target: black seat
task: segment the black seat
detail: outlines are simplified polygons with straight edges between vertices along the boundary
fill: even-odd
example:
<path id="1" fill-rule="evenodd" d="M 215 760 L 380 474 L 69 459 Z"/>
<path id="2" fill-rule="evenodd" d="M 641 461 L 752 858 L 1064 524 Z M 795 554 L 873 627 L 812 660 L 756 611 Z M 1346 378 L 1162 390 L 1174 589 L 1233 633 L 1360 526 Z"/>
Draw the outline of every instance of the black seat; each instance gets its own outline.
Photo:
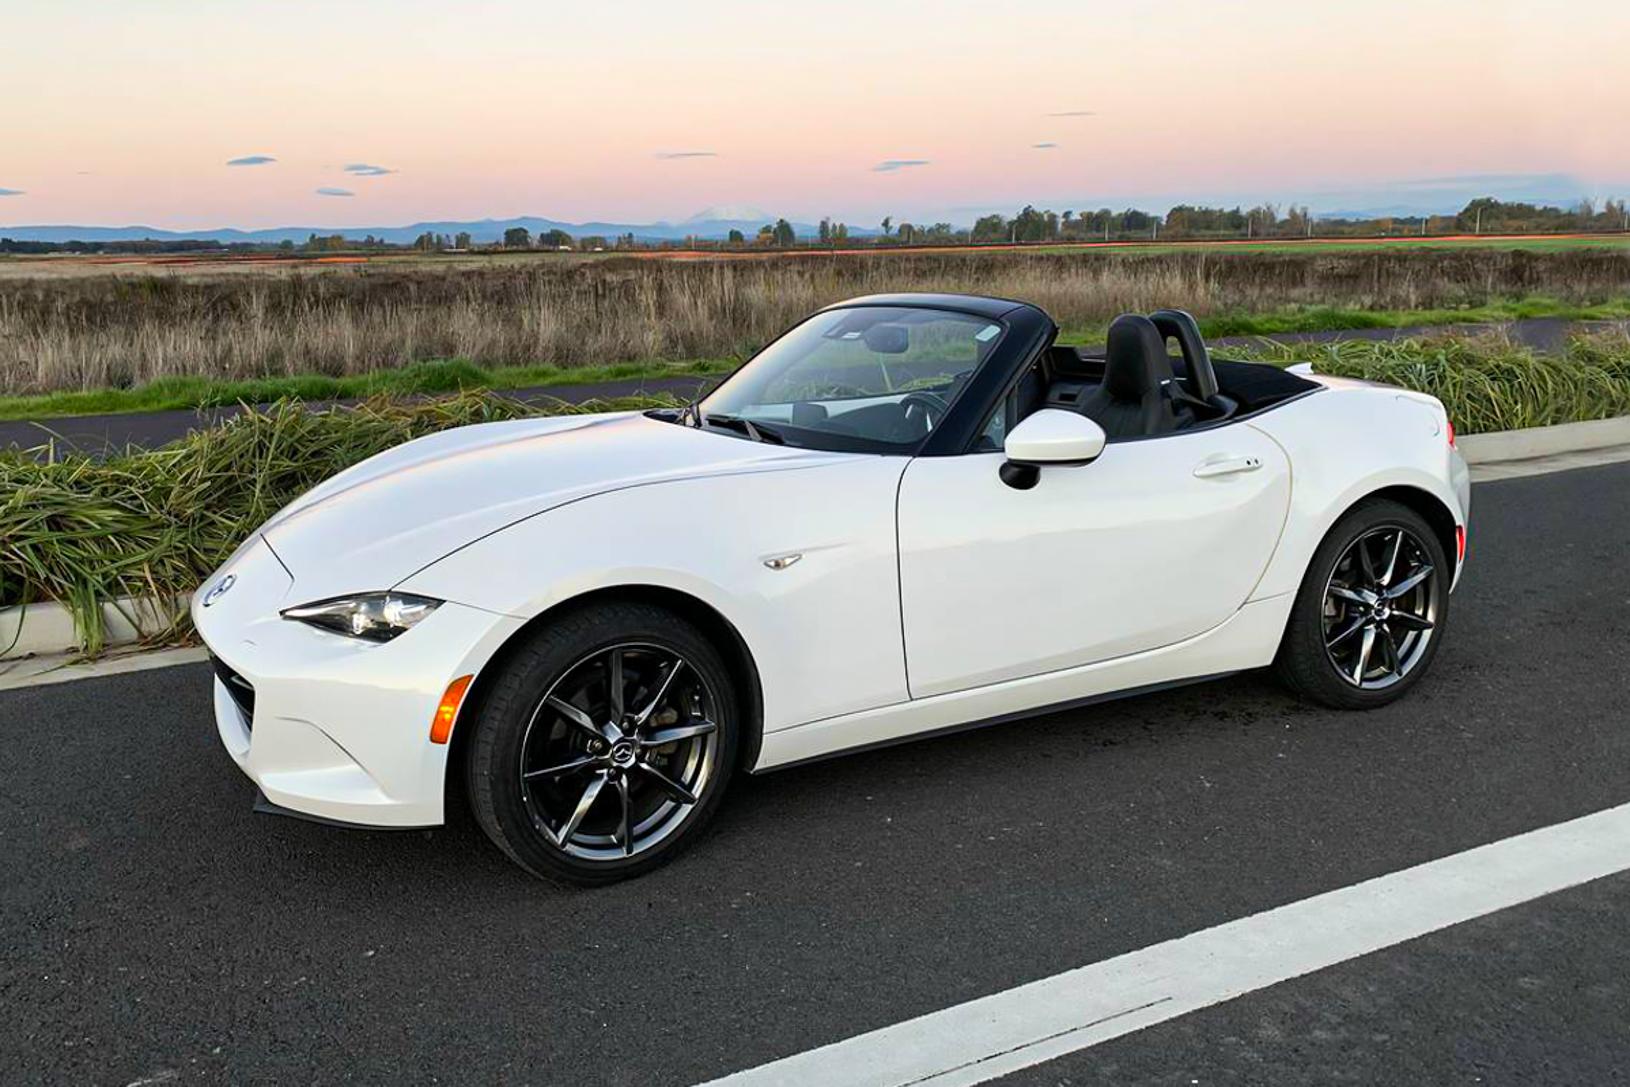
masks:
<path id="1" fill-rule="evenodd" d="M 1082 400 L 1076 410 L 1098 423 L 1109 438 L 1142 436 L 1166 433 L 1177 428 L 1177 420 L 1165 387 L 1174 377 L 1164 339 L 1153 322 L 1142 315 L 1125 314 L 1117 318 L 1109 327 L 1104 380 L 1101 385 Z"/>

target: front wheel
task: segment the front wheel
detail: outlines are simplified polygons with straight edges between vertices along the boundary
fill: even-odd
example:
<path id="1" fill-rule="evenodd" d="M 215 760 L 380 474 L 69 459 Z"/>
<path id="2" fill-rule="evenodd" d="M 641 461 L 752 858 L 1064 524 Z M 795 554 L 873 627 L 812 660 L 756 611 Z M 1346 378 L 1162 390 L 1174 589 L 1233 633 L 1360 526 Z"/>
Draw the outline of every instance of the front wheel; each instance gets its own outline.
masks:
<path id="1" fill-rule="evenodd" d="M 1334 708 L 1365 709 L 1390 703 L 1421 678 L 1441 645 L 1447 619 L 1450 565 L 1436 534 L 1420 515 L 1400 503 L 1379 499 L 1362 502 L 1337 522 L 1318 549 L 1300 586 L 1275 664 L 1276 672 L 1291 688 L 1308 699 Z"/>
<path id="2" fill-rule="evenodd" d="M 601 884 L 637 875 L 665 861 L 699 832 L 717 807 L 736 760 L 739 728 L 737 702 L 727 668 L 707 637 L 681 617 L 648 604 L 618 603 L 589 608 L 553 621 L 509 658 L 484 704 L 472 742 L 467 772 L 472 807 L 482 828 L 512 859 L 536 875 L 581 884 Z"/>

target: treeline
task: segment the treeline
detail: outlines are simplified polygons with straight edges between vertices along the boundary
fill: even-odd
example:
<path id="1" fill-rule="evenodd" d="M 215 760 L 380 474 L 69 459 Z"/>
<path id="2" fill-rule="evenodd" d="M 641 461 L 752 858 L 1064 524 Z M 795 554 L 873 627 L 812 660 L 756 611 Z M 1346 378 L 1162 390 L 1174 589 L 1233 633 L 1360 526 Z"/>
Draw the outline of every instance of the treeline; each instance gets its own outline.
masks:
<path id="1" fill-rule="evenodd" d="M 1028 206 L 1011 218 L 994 214 L 977 219 L 970 230 L 957 230 L 942 222 L 926 229 L 903 222 L 891 233 L 889 220 L 882 221 L 883 233 L 869 241 L 875 244 L 1021 243 L 1143 239 L 1201 239 L 1370 236 L 1606 232 L 1630 231 L 1630 208 L 1625 201 L 1609 199 L 1599 205 L 1588 199 L 1568 208 L 1478 198 L 1456 214 L 1359 218 L 1315 217 L 1306 206 L 1266 203 L 1248 208 L 1237 206 L 1231 208 L 1178 204 L 1162 215 L 1138 209 L 1054 212 Z"/>
<path id="2" fill-rule="evenodd" d="M 995 213 L 979 218 L 968 228 L 945 222 L 921 224 L 884 217 L 875 229 L 859 228 L 826 216 L 811 233 L 802 233 L 785 217 L 766 223 L 750 236 L 733 228 L 725 238 L 642 239 L 629 232 L 610 239 L 600 235 L 574 236 L 558 228 L 534 235 L 524 227 L 509 227 L 498 241 L 477 243 L 468 231 L 452 234 L 425 232 L 406 245 L 371 236 L 311 235 L 303 242 L 285 241 L 272 244 L 145 240 L 96 242 L 35 242 L 0 238 L 0 253 L 20 254 L 81 253 L 314 253 L 381 250 L 444 252 L 546 250 L 583 252 L 691 249 L 715 250 L 975 245 L 1104 241 L 1341 237 L 1436 236 L 1455 234 L 1538 234 L 1630 231 L 1630 205 L 1623 200 L 1582 201 L 1568 208 L 1503 201 L 1483 196 L 1450 215 L 1349 218 L 1315 217 L 1306 206 L 1265 203 L 1249 208 L 1178 204 L 1162 215 L 1140 209 L 1054 210 L 1027 206 L 1011 217 Z"/>
<path id="3" fill-rule="evenodd" d="M 1056 211 L 1027 206 L 1011 218 L 995 213 L 978 219 L 968 228 L 946 222 L 921 224 L 884 217 L 875 228 L 861 231 L 830 217 L 822 217 L 813 234 L 801 233 L 785 217 L 765 224 L 751 235 L 733 228 L 724 239 L 687 238 L 655 241 L 624 234 L 610 241 L 600 235 L 575 239 L 558 229 L 533 237 L 525 228 L 509 228 L 500 242 L 474 248 L 515 250 L 536 248 L 581 251 L 691 249 L 715 250 L 975 245 L 1169 239 L 1176 240 L 1437 235 L 1468 233 L 1559 233 L 1630 231 L 1630 214 L 1624 201 L 1583 202 L 1568 209 L 1478 198 L 1454 215 L 1347 218 L 1315 217 L 1306 206 L 1272 204 L 1229 208 L 1179 204 L 1162 215 L 1136 208 Z M 461 250 L 473 248 L 466 233 L 453 239 L 425 234 L 414 247 L 422 249 Z"/>

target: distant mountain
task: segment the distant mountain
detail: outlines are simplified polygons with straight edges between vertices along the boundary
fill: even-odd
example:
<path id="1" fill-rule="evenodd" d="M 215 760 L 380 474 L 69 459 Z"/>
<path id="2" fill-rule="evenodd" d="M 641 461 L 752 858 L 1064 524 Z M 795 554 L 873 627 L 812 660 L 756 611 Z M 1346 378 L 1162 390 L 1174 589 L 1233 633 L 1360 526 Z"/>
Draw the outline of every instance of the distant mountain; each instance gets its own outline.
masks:
<path id="1" fill-rule="evenodd" d="M 642 242 L 680 241 L 688 237 L 711 240 L 725 239 L 733 228 L 751 238 L 763 224 L 775 222 L 775 217 L 756 213 L 753 208 L 721 207 L 706 210 L 678 224 L 593 222 L 575 223 L 535 217 L 465 221 L 426 221 L 398 226 L 290 226 L 252 230 L 229 228 L 189 231 L 176 231 L 144 226 L 26 225 L 0 226 L 0 238 L 37 242 L 216 241 L 221 243 L 276 244 L 286 241 L 303 242 L 312 234 L 327 236 L 338 234 L 357 241 L 369 235 L 392 244 L 409 244 L 425 232 L 452 236 L 467 231 L 476 243 L 497 242 L 509 228 L 523 227 L 535 235 L 559 228 L 574 237 L 601 236 L 611 239 L 631 233 Z M 793 223 L 800 236 L 813 236 L 818 229 L 814 224 Z M 869 233 L 851 229 L 854 234 Z"/>
<path id="2" fill-rule="evenodd" d="M 703 210 L 682 221 L 683 226 L 719 222 L 734 222 L 755 221 L 761 225 L 774 222 L 776 218 L 768 213 L 749 205 L 717 205 Z"/>

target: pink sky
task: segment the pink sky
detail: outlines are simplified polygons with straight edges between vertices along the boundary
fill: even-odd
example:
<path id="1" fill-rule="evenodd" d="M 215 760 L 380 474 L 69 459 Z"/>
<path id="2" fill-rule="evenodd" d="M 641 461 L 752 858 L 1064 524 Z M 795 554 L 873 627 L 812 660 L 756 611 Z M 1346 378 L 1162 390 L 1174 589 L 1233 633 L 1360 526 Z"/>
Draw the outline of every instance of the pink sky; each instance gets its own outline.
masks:
<path id="1" fill-rule="evenodd" d="M 1491 174 L 1570 173 L 1596 196 L 1630 182 L 1630 142 L 1622 134 L 1630 83 L 1609 59 L 1630 54 L 1630 4 L 1588 1 L 1561 7 L 1494 0 L 1215 3 L 943 2 L 934 4 L 603 1 L 595 4 L 357 0 L 322 2 L 9 0 L 0 88 L 0 187 L 0 223 L 142 223 L 169 228 L 366 223 L 534 214 L 569 220 L 677 220 L 711 204 L 745 204 L 797 218 L 949 215 L 951 209 L 1036 202 L 1058 207 L 1171 196 L 1262 198 L 1379 188 L 1396 179 Z M 347 174 L 348 163 L 394 170 L 376 177 Z M 252 154 L 277 160 L 257 167 L 225 164 Z M 879 172 L 888 160 L 926 162 Z"/>

